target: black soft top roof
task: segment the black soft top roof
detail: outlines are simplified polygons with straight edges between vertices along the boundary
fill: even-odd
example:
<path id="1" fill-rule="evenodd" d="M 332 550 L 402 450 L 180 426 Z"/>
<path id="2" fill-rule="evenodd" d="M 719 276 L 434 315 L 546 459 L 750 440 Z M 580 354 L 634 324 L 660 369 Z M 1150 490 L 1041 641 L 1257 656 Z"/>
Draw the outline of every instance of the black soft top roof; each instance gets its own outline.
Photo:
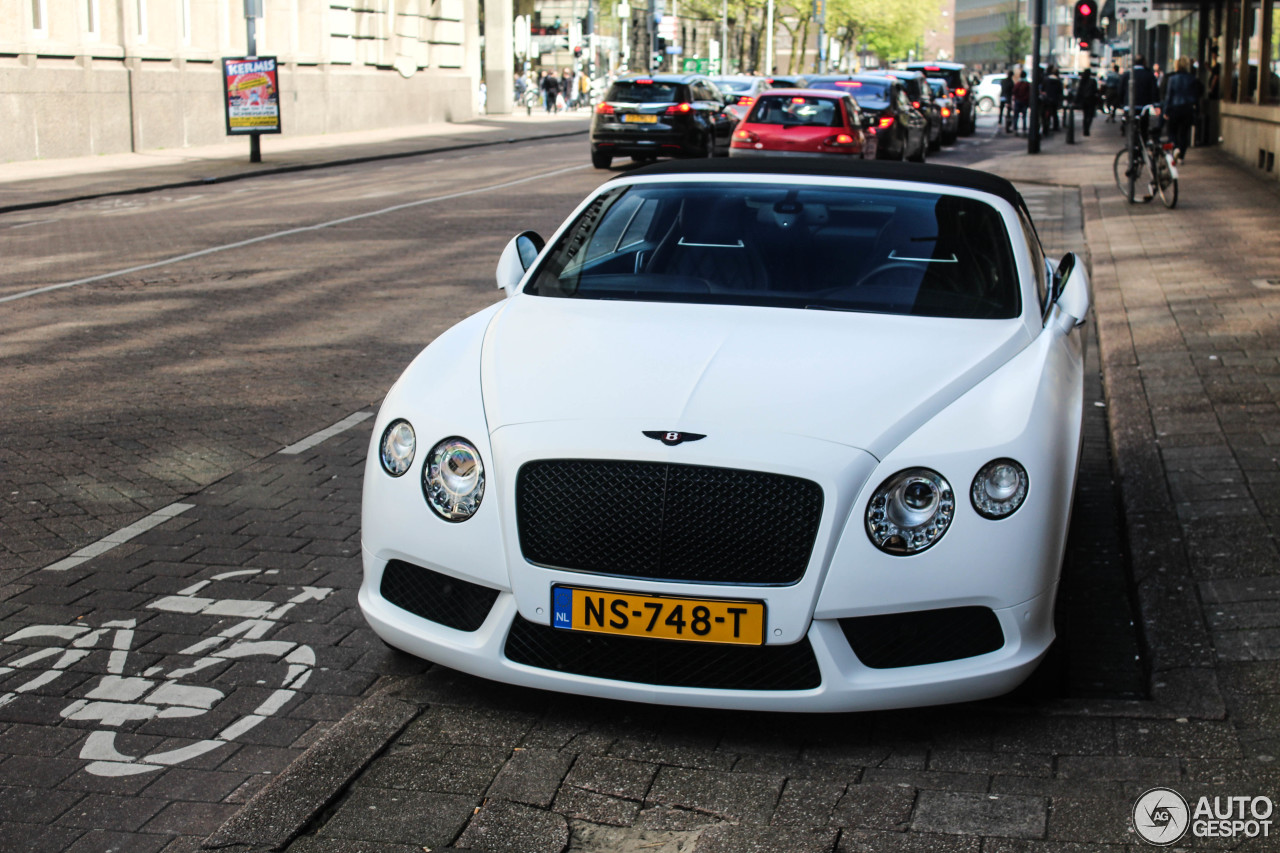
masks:
<path id="1" fill-rule="evenodd" d="M 756 174 L 849 177 L 936 184 L 945 187 L 959 187 L 989 193 L 1007 201 L 1016 208 L 1026 211 L 1026 206 L 1020 194 L 1009 180 L 989 173 L 955 166 L 878 161 L 771 158 L 766 156 L 749 158 L 678 160 L 666 161 L 621 173 L 613 179 L 637 176 L 668 175 L 752 175 Z"/>

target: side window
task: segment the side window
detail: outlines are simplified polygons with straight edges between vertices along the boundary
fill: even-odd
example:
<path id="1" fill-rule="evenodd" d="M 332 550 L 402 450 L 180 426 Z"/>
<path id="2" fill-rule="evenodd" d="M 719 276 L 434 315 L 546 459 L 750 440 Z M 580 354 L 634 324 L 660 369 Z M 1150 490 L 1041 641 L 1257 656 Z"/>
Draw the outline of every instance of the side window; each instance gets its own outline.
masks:
<path id="1" fill-rule="evenodd" d="M 905 92 L 902 88 L 897 88 L 897 100 L 900 108 L 904 110 L 908 110 L 912 109 L 910 101 Z"/>
<path id="2" fill-rule="evenodd" d="M 1036 281 L 1037 290 L 1042 317 L 1048 308 L 1050 272 L 1037 234 L 1025 216 L 1020 211 L 1019 219 L 1027 243 L 1031 250 L 1032 262 L 1031 268 Z"/>
<path id="3" fill-rule="evenodd" d="M 714 99 L 709 89 L 709 84 L 702 81 L 694 81 L 691 85 L 692 95 L 692 99 L 696 101 L 710 101 Z"/>

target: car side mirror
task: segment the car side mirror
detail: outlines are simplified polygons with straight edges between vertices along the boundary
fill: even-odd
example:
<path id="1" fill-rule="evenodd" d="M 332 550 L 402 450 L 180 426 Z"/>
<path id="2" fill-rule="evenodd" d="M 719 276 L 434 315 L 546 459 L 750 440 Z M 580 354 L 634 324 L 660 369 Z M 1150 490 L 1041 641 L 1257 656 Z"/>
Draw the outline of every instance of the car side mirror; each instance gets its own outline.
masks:
<path id="1" fill-rule="evenodd" d="M 1077 326 L 1085 321 L 1090 305 L 1089 280 L 1087 272 L 1075 253 L 1069 252 L 1061 259 L 1054 276 L 1054 299 L 1062 312 L 1075 320 Z"/>
<path id="2" fill-rule="evenodd" d="M 525 231 L 515 236 L 505 247 L 499 258 L 496 274 L 497 286 L 505 290 L 508 296 L 514 293 L 525 273 L 532 265 L 545 246 L 545 240 L 534 231 Z"/>

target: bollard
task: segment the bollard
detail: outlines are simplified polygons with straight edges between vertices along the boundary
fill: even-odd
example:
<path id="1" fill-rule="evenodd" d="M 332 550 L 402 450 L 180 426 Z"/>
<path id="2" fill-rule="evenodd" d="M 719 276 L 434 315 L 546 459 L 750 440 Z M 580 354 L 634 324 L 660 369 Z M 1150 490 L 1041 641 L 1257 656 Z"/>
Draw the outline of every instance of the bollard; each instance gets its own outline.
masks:
<path id="1" fill-rule="evenodd" d="M 1065 121 L 1065 140 L 1066 144 L 1075 144 L 1074 127 L 1074 105 L 1069 105 L 1066 110 Z"/>

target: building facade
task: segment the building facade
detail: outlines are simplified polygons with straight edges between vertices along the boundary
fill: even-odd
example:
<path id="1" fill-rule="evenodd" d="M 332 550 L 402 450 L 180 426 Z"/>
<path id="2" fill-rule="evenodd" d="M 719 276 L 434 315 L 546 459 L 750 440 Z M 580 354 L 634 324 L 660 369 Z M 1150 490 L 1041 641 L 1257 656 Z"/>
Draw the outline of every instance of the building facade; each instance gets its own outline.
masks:
<path id="1" fill-rule="evenodd" d="M 90 155 L 207 144 L 226 139 L 220 58 L 245 55 L 247 39 L 243 0 L 6 0 L 0 6 L 0 121 L 6 129 L 0 140 L 0 158 L 9 161 Z M 479 0 L 263 0 L 263 17 L 257 21 L 257 55 L 278 57 L 283 133 L 307 135 L 470 118 L 476 114 L 480 73 Z"/>

